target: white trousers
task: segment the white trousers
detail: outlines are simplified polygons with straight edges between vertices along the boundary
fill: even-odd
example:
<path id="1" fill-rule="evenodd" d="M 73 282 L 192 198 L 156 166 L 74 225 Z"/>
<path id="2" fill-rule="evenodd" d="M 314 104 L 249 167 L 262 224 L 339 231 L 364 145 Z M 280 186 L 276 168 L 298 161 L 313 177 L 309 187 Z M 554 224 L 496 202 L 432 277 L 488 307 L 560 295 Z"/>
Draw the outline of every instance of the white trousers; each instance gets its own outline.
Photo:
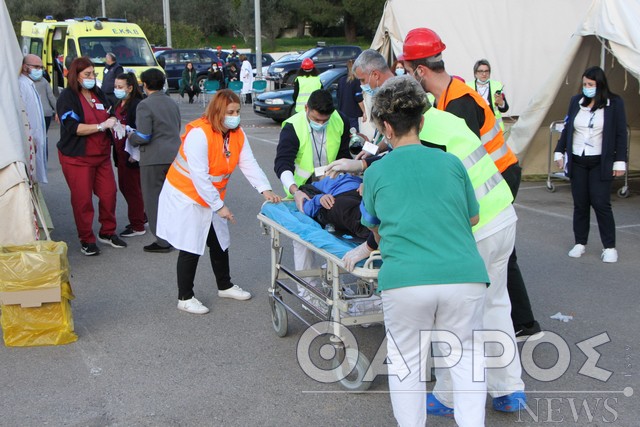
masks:
<path id="1" fill-rule="evenodd" d="M 309 249 L 304 245 L 294 240 L 293 241 L 294 266 L 296 270 L 308 270 L 313 268 L 315 260 L 313 251 Z"/>
<path id="2" fill-rule="evenodd" d="M 461 359 L 450 368 L 455 392 L 454 416 L 458 425 L 464 427 L 484 426 L 486 395 L 486 386 L 484 382 L 473 382 L 473 351 L 477 351 L 476 360 L 481 360 L 481 351 L 473 349 L 473 330 L 481 328 L 484 299 L 487 289 L 484 284 L 465 283 L 463 284 L 423 285 L 391 289 L 382 292 L 385 325 L 387 332 L 387 351 L 390 394 L 394 415 L 400 427 L 424 427 L 426 423 L 426 383 L 424 379 L 428 377 L 426 362 L 432 336 L 428 331 L 439 330 L 455 335 L 460 341 L 461 347 L 451 348 L 451 356 L 453 360 Z M 439 335 L 435 331 L 432 338 L 437 339 Z"/>
<path id="3" fill-rule="evenodd" d="M 524 383 L 521 378 L 522 372 L 519 354 L 515 338 L 515 334 L 511 318 L 511 305 L 507 288 L 507 267 L 509 258 L 514 246 L 516 230 L 516 222 L 494 234 L 476 243 L 479 251 L 485 263 L 491 282 L 485 298 L 482 329 L 502 331 L 508 335 L 515 350 L 515 357 L 506 367 L 487 369 L 486 375 L 488 392 L 494 398 L 524 390 Z M 443 404 L 449 407 L 455 407 L 455 394 L 450 393 L 453 385 L 449 369 L 436 369 L 436 383 L 434 387 L 434 395 Z M 486 357 L 498 357 L 504 352 L 501 345 L 488 343 L 484 350 Z"/>

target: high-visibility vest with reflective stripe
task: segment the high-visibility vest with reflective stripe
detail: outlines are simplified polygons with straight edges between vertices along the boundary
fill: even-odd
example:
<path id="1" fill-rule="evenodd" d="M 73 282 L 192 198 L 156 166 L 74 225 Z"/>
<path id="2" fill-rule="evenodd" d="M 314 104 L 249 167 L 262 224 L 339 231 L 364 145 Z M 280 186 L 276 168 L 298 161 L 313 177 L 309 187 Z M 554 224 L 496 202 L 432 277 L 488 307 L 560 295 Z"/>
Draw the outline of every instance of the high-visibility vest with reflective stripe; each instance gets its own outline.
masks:
<path id="1" fill-rule="evenodd" d="M 496 120 L 492 110 L 489 107 L 487 103 L 479 94 L 464 83 L 457 79 L 452 79 L 448 88 L 444 94 L 444 99 L 438 100 L 437 109 L 445 111 L 448 103 L 467 94 L 471 96 L 477 104 L 483 108 L 485 115 L 484 123 L 480 131 L 480 138 L 486 149 L 501 173 L 510 166 L 518 161 L 518 159 L 505 142 L 503 132 Z"/>
<path id="2" fill-rule="evenodd" d="M 502 118 L 501 113 L 498 107 L 495 103 L 495 95 L 497 91 L 502 91 L 503 86 L 501 82 L 493 80 L 489 80 L 488 85 L 489 83 L 490 102 L 490 106 L 493 110 L 495 118 L 504 133 L 504 124 Z M 475 79 L 467 82 L 467 85 L 477 92 L 477 83 Z M 487 102 L 487 100 L 484 101 Z"/>
<path id="3" fill-rule="evenodd" d="M 424 115 L 425 119 L 423 128 L 419 135 L 421 140 L 445 146 L 447 151 L 460 159 L 467 171 L 480 207 L 479 214 L 479 222 L 471 229 L 475 232 L 492 220 L 512 203 L 513 197 L 509 187 L 479 139 L 467 126 L 464 120 L 448 112 L 440 111 L 435 108 L 430 108 Z"/>
<path id="4" fill-rule="evenodd" d="M 168 172 L 166 178 L 172 186 L 202 206 L 210 207 L 199 195 L 193 183 L 184 149 L 185 140 L 189 132 L 196 127 L 202 129 L 206 135 L 208 148 L 209 178 L 212 184 L 218 191 L 222 200 L 224 201 L 228 180 L 238 163 L 240 154 L 244 143 L 244 134 L 239 128 L 229 131 L 229 143 L 227 151 L 229 157 L 225 156 L 223 136 L 219 133 L 215 132 L 206 118 L 199 118 L 187 124 L 185 132 L 181 137 L 182 142 L 177 155 Z"/>
<path id="5" fill-rule="evenodd" d="M 295 112 L 299 112 L 304 111 L 304 108 L 312 92 L 322 88 L 322 84 L 320 78 L 317 76 L 299 76 L 295 78 L 299 85 L 299 89 L 298 94 L 296 101 Z"/>
<path id="6" fill-rule="evenodd" d="M 284 122 L 283 126 L 287 123 L 292 124 L 299 141 L 299 148 L 294 163 L 294 181 L 298 187 L 306 183 L 309 178 L 314 174 L 314 150 L 309 123 L 305 112 L 300 112 L 291 117 Z M 344 123 L 339 113 L 335 110 L 330 116 L 327 127 L 325 131 L 325 145 L 327 160 L 329 163 L 335 160 L 339 151 L 342 135 L 344 131 Z M 289 189 L 285 187 L 286 196 L 290 196 Z"/>

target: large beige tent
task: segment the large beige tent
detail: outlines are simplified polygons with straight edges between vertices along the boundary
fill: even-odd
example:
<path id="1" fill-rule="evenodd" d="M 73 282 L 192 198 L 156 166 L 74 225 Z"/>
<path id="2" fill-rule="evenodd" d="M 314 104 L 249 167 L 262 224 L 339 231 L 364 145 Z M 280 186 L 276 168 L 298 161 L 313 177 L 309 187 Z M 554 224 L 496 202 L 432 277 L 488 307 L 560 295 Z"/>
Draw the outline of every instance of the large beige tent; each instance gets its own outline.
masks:
<path id="1" fill-rule="evenodd" d="M 507 140 L 519 157 L 527 174 L 547 173 L 550 123 L 565 117 L 570 97 L 579 91 L 581 73 L 590 65 L 603 65 L 614 91 L 624 97 L 629 123 L 632 128 L 631 169 L 639 169 L 640 147 L 637 140 L 639 103 L 638 87 L 640 28 L 637 21 L 640 14 L 640 0 L 487 0 L 480 2 L 465 0 L 388 0 L 372 46 L 391 59 L 401 53 L 403 41 L 408 31 L 417 27 L 428 27 L 437 32 L 447 47 L 443 54 L 447 72 L 472 80 L 472 66 L 478 58 L 486 58 L 492 63 L 492 78 L 502 81 L 511 107 L 507 114 L 520 117 Z"/>
<path id="2" fill-rule="evenodd" d="M 0 99 L 0 127 L 1 131 L 0 140 L 0 245 L 22 244 L 36 240 L 38 236 L 37 218 L 34 212 L 42 212 L 30 182 L 28 170 L 29 154 L 29 145 L 27 141 L 28 126 L 18 86 L 18 74 L 21 66 L 22 56 L 4 0 L 0 5 L 0 49 L 3 53 L 0 63 L 0 90 L 3 95 Z"/>
<path id="3" fill-rule="evenodd" d="M 562 60 L 550 67 L 541 85 L 538 85 L 536 92 L 512 129 L 508 143 L 518 153 L 527 174 L 546 173 L 549 161 L 550 125 L 553 121 L 563 120 L 566 114 L 570 97 L 578 93 L 581 86 L 581 75 L 588 66 L 599 65 L 605 70 L 611 90 L 624 98 L 628 123 L 631 129 L 631 140 L 629 170 L 640 170 L 640 90 L 639 86 L 640 70 L 640 0 L 593 0 L 586 16 L 578 26 L 563 53 Z M 551 143 L 553 149 L 558 135 L 554 134 Z"/>

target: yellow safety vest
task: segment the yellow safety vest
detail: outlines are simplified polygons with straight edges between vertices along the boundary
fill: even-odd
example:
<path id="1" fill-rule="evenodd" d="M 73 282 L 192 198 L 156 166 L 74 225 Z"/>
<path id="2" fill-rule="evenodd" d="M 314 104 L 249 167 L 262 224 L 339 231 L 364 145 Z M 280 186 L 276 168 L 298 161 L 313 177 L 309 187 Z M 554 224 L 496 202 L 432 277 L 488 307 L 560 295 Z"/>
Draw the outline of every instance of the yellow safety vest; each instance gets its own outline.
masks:
<path id="1" fill-rule="evenodd" d="M 296 101 L 295 112 L 300 112 L 305 110 L 304 106 L 305 107 L 310 96 L 314 91 L 322 88 L 322 84 L 318 76 L 299 76 L 295 78 L 299 85 L 299 89 L 298 94 Z"/>
<path id="2" fill-rule="evenodd" d="M 493 109 L 496 120 L 504 133 L 504 125 L 501 113 L 498 108 L 494 101 L 496 92 L 502 91 L 503 85 L 501 82 L 493 80 L 489 80 L 490 104 L 488 105 Z M 474 80 L 466 82 L 468 86 L 477 92 L 477 86 L 475 78 Z"/>
<path id="3" fill-rule="evenodd" d="M 283 126 L 287 123 L 292 124 L 299 141 L 299 148 L 294 163 L 295 168 L 294 173 L 294 181 L 298 187 L 306 183 L 309 178 L 313 175 L 314 171 L 313 152 L 314 152 L 313 143 L 311 139 L 311 131 L 305 111 L 295 114 L 284 122 Z M 326 135 L 327 162 L 331 162 L 335 160 L 339 151 L 341 140 L 344 130 L 344 123 L 339 113 L 335 110 L 330 117 L 325 131 Z M 286 195 L 290 197 L 289 189 L 285 188 Z"/>
<path id="4" fill-rule="evenodd" d="M 425 119 L 423 128 L 419 135 L 420 139 L 433 143 L 446 146 L 447 151 L 460 159 L 465 167 L 474 189 L 476 198 L 479 203 L 479 221 L 472 229 L 474 233 L 492 220 L 513 202 L 513 197 L 509 187 L 480 140 L 467 126 L 464 120 L 452 114 L 432 107 L 424 115 Z"/>

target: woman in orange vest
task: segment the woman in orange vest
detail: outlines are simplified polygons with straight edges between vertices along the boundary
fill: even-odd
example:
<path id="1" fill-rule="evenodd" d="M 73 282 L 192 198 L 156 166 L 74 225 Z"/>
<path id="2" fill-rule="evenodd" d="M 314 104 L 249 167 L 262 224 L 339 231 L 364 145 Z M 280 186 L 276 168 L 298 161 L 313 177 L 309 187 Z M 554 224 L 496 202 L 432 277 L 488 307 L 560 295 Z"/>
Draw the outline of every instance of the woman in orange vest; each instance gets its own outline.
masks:
<path id="1" fill-rule="evenodd" d="M 258 164 L 253 154 L 246 135 L 240 127 L 240 99 L 233 91 L 226 89 L 217 92 L 209 104 L 203 116 L 186 125 L 179 151 L 168 172 L 159 200 L 157 234 L 169 242 L 180 251 L 177 264 L 177 278 L 179 294 L 178 309 L 195 314 L 205 314 L 210 310 L 196 299 L 193 291 L 195 274 L 199 258 L 204 252 L 205 246 L 209 247 L 210 258 L 217 284 L 219 297 L 246 300 L 251 299 L 251 294 L 231 282 L 229 270 L 229 233 L 227 222 L 235 223 L 234 215 L 225 202 L 226 189 L 229 178 L 237 165 L 253 187 L 264 196 L 265 200 L 276 203 L 282 199 L 272 191 L 268 179 Z"/>

